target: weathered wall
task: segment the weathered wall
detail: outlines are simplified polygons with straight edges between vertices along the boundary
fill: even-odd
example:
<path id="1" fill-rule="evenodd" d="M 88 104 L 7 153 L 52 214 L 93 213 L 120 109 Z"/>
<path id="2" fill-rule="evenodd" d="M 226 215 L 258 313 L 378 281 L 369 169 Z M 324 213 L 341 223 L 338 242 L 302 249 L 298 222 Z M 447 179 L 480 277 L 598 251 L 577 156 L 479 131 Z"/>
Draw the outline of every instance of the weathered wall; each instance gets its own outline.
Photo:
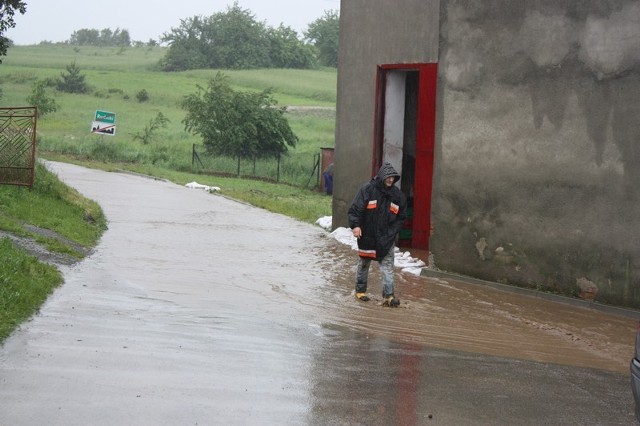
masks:
<path id="1" fill-rule="evenodd" d="M 518 2 L 507 0 L 442 0 L 440 69 L 443 77 L 442 97 L 438 101 L 443 109 L 441 150 L 432 216 L 435 223 L 431 246 L 438 267 L 484 278 L 576 294 L 592 283 L 598 287 L 597 300 L 639 306 L 640 248 L 638 240 L 640 200 L 640 2 L 624 0 L 597 1 L 549 0 Z"/>
<path id="2" fill-rule="evenodd" d="M 347 226 L 347 210 L 359 187 L 371 178 L 373 149 L 376 78 L 377 66 L 383 64 L 437 62 L 439 29 L 439 1 L 409 1 L 400 8 L 397 3 L 386 0 L 342 0 L 340 12 L 340 48 L 338 61 L 337 112 L 333 203 L 333 227 Z"/>
<path id="3" fill-rule="evenodd" d="M 334 207 L 334 226 L 346 226 L 346 210 L 357 188 L 370 177 L 375 103 L 375 66 L 384 63 L 438 62 L 440 75 L 438 96 L 436 172 L 433 197 L 431 250 L 438 268 L 497 281 L 576 294 L 597 286 L 596 300 L 640 307 L 640 245 L 637 240 L 640 225 L 640 34 L 640 0 L 443 0 L 431 2 L 422 0 L 344 0 L 341 6 L 341 49 L 339 58 Z"/>

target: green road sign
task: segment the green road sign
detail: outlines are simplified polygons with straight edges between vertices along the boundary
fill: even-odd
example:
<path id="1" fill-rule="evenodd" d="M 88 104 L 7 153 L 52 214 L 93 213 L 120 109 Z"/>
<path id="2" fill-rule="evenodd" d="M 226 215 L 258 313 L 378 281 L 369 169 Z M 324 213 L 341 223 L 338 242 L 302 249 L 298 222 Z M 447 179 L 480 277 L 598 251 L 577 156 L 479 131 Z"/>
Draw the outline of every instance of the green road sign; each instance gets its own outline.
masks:
<path id="1" fill-rule="evenodd" d="M 104 111 L 96 110 L 95 117 L 94 121 L 92 123 L 91 132 L 95 134 L 105 134 L 109 135 L 114 136 L 116 131 L 116 113 Z"/>
<path id="2" fill-rule="evenodd" d="M 104 123 L 115 124 L 116 118 L 116 114 L 112 112 L 109 112 L 97 110 L 95 114 L 95 120 L 93 121 Z"/>

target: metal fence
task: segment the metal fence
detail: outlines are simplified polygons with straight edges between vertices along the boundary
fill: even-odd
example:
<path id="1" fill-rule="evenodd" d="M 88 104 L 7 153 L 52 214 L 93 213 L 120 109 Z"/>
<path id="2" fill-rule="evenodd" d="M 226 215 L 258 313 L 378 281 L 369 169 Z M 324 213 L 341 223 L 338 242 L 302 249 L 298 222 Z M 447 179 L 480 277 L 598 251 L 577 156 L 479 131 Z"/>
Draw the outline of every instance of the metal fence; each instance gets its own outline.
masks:
<path id="1" fill-rule="evenodd" d="M 301 154 L 280 156 L 276 158 L 256 159 L 242 159 L 211 155 L 204 146 L 194 144 L 192 150 L 192 167 L 194 171 L 205 174 L 239 177 L 253 179 L 269 181 L 277 183 L 284 183 L 307 188 L 319 188 L 321 176 L 320 163 L 320 154 Z"/>
<path id="2" fill-rule="evenodd" d="M 0 108 L 0 184 L 6 184 L 32 187 L 34 180 L 36 137 L 37 107 L 12 107 L 10 108 Z"/>

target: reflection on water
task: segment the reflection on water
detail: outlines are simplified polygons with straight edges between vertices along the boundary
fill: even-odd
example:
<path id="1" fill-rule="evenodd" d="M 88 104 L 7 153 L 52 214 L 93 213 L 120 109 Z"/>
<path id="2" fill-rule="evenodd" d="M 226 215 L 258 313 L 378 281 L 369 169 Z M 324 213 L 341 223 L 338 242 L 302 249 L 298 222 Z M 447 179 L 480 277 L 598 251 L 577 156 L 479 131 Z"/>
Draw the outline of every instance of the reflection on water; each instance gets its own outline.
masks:
<path id="1" fill-rule="evenodd" d="M 395 343 L 385 338 L 377 337 L 369 337 L 356 331 L 330 325 L 324 325 L 331 330 L 340 329 L 339 335 L 329 339 L 315 356 L 311 374 L 311 400 L 310 415 L 312 419 L 321 419 L 329 424 L 370 424 L 371 419 L 375 419 L 374 424 L 419 424 L 430 415 L 422 410 L 427 408 L 419 405 L 419 401 L 424 401 L 419 392 L 424 377 L 419 368 L 423 358 L 421 345 L 408 345 Z"/>
<path id="2" fill-rule="evenodd" d="M 375 300 L 367 303 L 356 301 L 352 293 L 357 255 L 348 247 L 327 239 L 317 250 L 323 251 L 318 266 L 324 276 L 325 284 L 314 290 L 315 304 L 306 299 L 305 309 L 309 314 L 318 309 L 322 322 L 316 330 L 317 339 L 311 352 L 308 417 L 303 423 L 317 425 L 454 425 L 467 424 L 484 425 L 505 424 L 536 425 L 543 421 L 549 424 L 627 424 L 633 420 L 631 400 L 619 397 L 628 394 L 628 360 L 632 349 L 635 321 L 598 312 L 480 286 L 396 273 L 396 291 L 403 304 L 397 309 L 383 308 Z M 370 291 L 375 297 L 380 288 L 380 274 L 374 265 L 370 278 Z"/>
<path id="3" fill-rule="evenodd" d="M 628 377 L 622 374 L 589 369 L 581 369 L 436 349 L 415 343 L 404 343 L 381 336 L 376 336 L 325 323 L 322 329 L 325 337 L 314 352 L 310 373 L 308 419 L 303 423 L 317 425 L 454 425 L 469 424 L 480 425 L 511 424 L 527 425 L 550 424 L 629 424 L 634 417 L 628 400 L 619 396 L 628 394 Z"/>

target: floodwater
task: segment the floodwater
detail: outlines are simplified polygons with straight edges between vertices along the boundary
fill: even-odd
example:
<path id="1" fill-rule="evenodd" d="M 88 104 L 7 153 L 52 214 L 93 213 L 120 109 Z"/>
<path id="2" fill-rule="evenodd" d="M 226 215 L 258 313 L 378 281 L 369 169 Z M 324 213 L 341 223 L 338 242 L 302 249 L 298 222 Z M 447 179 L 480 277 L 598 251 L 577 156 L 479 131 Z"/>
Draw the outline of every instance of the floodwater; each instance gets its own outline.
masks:
<path id="1" fill-rule="evenodd" d="M 48 167 L 85 195 L 101 203 L 110 225 L 94 254 L 77 265 L 63 269 L 65 282 L 32 320 L 11 336 L 0 350 L 0 425 L 68 425 L 361 424 L 366 425 L 633 424 L 633 407 L 628 372 L 636 324 L 633 318 L 456 281 L 396 274 L 396 293 L 403 303 L 397 310 L 379 306 L 379 273 L 373 264 L 369 288 L 374 300 L 367 303 L 356 301 L 352 293 L 356 255 L 351 249 L 329 237 L 325 230 L 215 195 L 135 175 L 97 171 L 60 163 L 48 163 Z"/>

